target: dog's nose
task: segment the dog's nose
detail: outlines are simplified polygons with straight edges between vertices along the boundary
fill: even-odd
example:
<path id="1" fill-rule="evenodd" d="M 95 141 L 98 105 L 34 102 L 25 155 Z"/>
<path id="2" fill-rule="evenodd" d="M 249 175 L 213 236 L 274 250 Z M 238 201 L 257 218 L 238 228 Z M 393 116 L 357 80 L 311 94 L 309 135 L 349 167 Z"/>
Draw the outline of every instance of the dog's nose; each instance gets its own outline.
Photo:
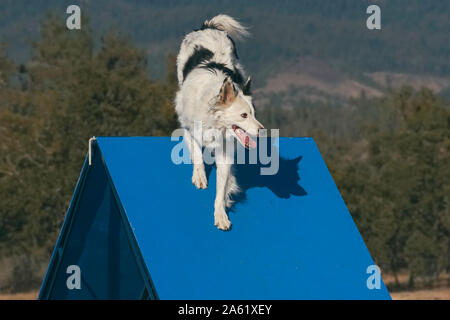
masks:
<path id="1" fill-rule="evenodd" d="M 259 135 L 259 131 L 262 129 L 264 129 L 264 128 L 260 123 L 259 126 L 257 130 L 257 134 Z"/>

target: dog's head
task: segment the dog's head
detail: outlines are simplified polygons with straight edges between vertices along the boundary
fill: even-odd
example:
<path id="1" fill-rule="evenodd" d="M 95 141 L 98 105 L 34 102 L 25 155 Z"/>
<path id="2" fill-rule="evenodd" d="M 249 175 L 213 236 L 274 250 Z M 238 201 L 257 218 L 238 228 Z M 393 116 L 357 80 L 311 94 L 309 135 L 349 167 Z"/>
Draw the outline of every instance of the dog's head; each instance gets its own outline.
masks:
<path id="1" fill-rule="evenodd" d="M 216 118 L 224 129 L 230 129 L 234 137 L 246 148 L 256 148 L 257 145 L 254 139 L 259 134 L 259 130 L 264 128 L 259 121 L 256 120 L 255 116 L 255 112 L 250 93 L 251 79 L 249 78 L 245 83 L 242 89 L 235 86 L 230 77 L 226 77 L 214 102 L 214 109 Z"/>

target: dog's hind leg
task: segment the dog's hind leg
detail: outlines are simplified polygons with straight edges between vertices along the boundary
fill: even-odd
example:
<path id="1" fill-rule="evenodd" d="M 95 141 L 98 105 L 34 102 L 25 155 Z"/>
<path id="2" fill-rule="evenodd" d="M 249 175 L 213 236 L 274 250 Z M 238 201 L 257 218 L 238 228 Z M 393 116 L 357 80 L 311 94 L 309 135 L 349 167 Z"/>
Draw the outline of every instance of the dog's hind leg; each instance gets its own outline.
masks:
<path id="1" fill-rule="evenodd" d="M 231 164 L 227 159 L 226 154 L 216 153 L 216 163 L 217 171 L 216 169 L 217 176 L 216 197 L 214 206 L 215 208 L 214 214 L 215 224 L 216 227 L 222 230 L 227 230 L 231 227 L 231 223 L 226 213 L 225 208 L 226 203 L 228 179 L 230 175 Z"/>
<path id="2" fill-rule="evenodd" d="M 193 169 L 192 182 L 197 188 L 202 189 L 207 189 L 207 179 L 203 159 L 202 151 L 199 145 L 191 135 L 189 131 L 185 129 L 184 136 L 184 140 L 188 147 L 190 152 L 193 165 Z"/>
<path id="3" fill-rule="evenodd" d="M 231 167 L 230 170 L 229 176 L 227 180 L 225 195 L 225 205 L 228 209 L 229 208 L 233 205 L 233 200 L 231 199 L 232 195 L 238 193 L 240 190 L 235 177 L 233 167 Z"/>

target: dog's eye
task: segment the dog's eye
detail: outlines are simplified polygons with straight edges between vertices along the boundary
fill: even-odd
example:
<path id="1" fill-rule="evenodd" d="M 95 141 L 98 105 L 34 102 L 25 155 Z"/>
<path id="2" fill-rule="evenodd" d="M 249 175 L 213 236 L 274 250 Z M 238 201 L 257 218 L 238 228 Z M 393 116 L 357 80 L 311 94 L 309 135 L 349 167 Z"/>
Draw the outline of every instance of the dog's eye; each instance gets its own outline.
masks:
<path id="1" fill-rule="evenodd" d="M 243 118 L 247 118 L 248 116 L 248 114 L 246 113 L 242 113 L 241 116 Z"/>

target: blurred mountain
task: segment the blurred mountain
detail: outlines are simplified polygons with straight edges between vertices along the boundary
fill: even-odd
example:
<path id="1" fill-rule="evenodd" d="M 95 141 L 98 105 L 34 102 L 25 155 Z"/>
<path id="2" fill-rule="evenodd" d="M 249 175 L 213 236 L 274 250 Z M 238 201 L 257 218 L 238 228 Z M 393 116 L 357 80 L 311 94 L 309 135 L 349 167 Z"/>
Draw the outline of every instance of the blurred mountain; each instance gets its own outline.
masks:
<path id="1" fill-rule="evenodd" d="M 450 92 L 450 2 L 446 0 L 435 0 L 428 2 L 417 0 L 377 1 L 345 0 L 336 1 L 292 0 L 277 1 L 261 0 L 240 1 L 210 0 L 185 1 L 103 0 L 90 1 L 58 0 L 35 1 L 15 0 L 1 0 L 0 5 L 0 42 L 7 43 L 9 56 L 20 63 L 30 58 L 30 42 L 38 37 L 40 23 L 48 11 L 58 12 L 63 20 L 67 16 L 65 10 L 69 4 L 80 4 L 83 13 L 89 17 L 89 25 L 98 39 L 108 29 L 113 28 L 127 35 L 148 54 L 150 74 L 155 78 L 161 78 L 165 71 L 165 59 L 169 52 L 176 53 L 180 42 L 185 34 L 198 27 L 206 19 L 220 13 L 230 14 L 249 26 L 252 37 L 238 44 L 238 51 L 242 61 L 253 78 L 256 87 L 278 92 L 287 91 L 291 88 L 300 88 L 306 97 L 321 99 L 329 95 L 344 99 L 361 95 L 378 96 L 388 87 L 396 87 L 413 79 L 413 84 L 429 86 L 436 91 Z M 371 4 L 379 4 L 382 14 L 382 30 L 368 30 L 366 26 L 366 7 Z"/>

